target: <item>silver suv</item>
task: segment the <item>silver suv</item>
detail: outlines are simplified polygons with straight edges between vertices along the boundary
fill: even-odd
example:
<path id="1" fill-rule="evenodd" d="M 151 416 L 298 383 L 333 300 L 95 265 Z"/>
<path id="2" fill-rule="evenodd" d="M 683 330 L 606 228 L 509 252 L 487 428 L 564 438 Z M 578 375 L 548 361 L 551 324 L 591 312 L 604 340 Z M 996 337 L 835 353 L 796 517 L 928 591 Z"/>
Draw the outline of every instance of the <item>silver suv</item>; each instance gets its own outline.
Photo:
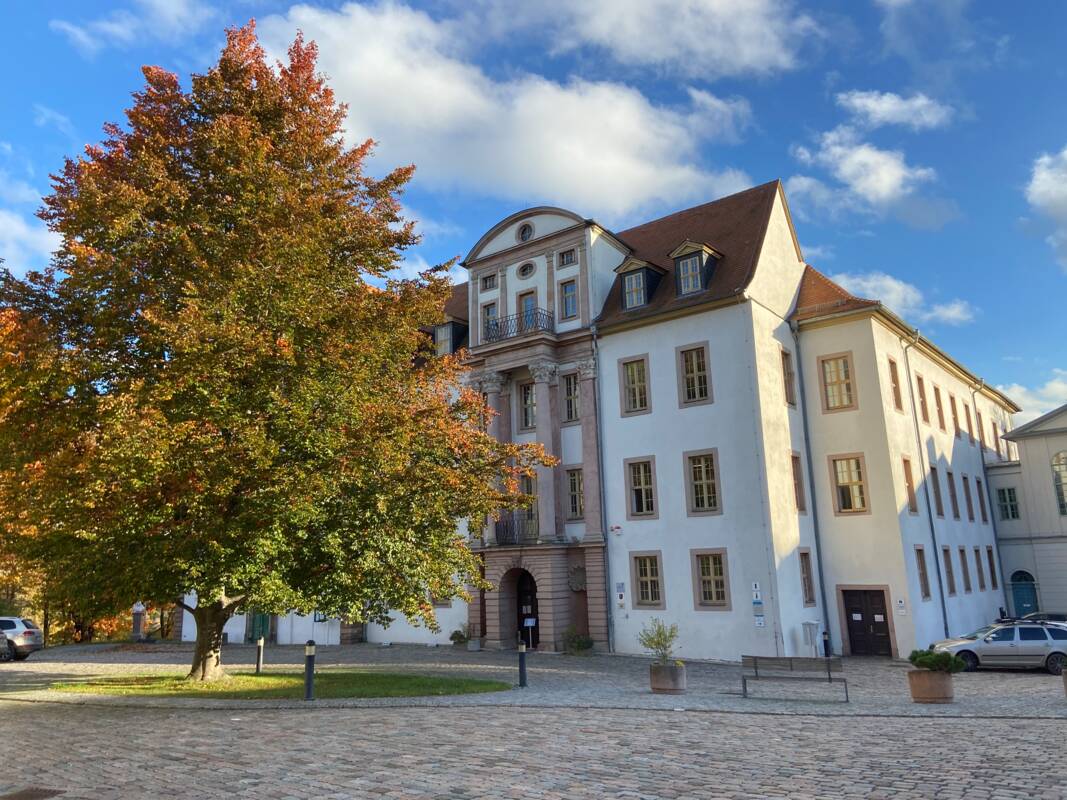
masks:
<path id="1" fill-rule="evenodd" d="M 42 649 L 44 645 L 42 632 L 32 620 L 24 618 L 12 617 L 0 617 L 0 633 L 5 635 L 9 656 L 16 660 L 25 660 L 33 652 Z"/>
<path id="2" fill-rule="evenodd" d="M 933 650 L 953 653 L 965 661 L 967 671 L 973 671 L 980 667 L 1043 667 L 1056 676 L 1062 674 L 1067 664 L 1067 623 L 1028 623 L 1024 621 L 1012 621 L 985 626 L 968 635 L 935 643 Z"/>

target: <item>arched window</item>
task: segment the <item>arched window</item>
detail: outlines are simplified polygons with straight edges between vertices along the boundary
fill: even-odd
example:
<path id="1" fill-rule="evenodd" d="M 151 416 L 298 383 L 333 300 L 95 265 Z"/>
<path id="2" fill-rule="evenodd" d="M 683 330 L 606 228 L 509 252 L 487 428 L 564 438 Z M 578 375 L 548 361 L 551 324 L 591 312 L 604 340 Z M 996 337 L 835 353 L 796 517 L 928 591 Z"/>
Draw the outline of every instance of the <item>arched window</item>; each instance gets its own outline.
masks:
<path id="1" fill-rule="evenodd" d="M 1067 451 L 1061 451 L 1052 459 L 1052 466 L 1054 485 L 1059 508 L 1059 513 L 1064 516 L 1067 516 Z"/>

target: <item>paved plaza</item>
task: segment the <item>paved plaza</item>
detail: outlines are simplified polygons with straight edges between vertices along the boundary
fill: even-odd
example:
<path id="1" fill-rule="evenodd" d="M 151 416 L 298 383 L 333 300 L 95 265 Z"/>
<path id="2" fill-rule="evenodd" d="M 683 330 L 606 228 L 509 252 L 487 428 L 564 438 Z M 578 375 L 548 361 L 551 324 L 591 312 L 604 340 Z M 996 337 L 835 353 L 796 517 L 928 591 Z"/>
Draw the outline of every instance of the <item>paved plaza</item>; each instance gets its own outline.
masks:
<path id="1" fill-rule="evenodd" d="M 192 700 L 188 701 L 59 696 L 42 689 L 62 677 L 181 670 L 190 650 L 166 645 L 141 648 L 56 648 L 0 670 L 0 798 L 31 790 L 58 790 L 63 798 L 413 798 L 439 800 L 458 798 L 735 798 L 782 797 L 1067 798 L 1067 757 L 1064 746 L 1067 706 L 1061 680 L 1042 673 L 1017 671 L 958 675 L 956 705 L 945 707 L 917 707 L 908 701 L 904 666 L 886 661 L 848 661 L 851 703 L 841 703 L 840 687 L 781 685 L 758 686 L 759 699 L 741 700 L 737 665 L 689 663 L 690 693 L 679 697 L 652 696 L 646 688 L 647 659 L 605 656 L 582 658 L 532 653 L 529 689 L 463 697 L 303 703 Z M 343 663 L 428 673 L 515 678 L 515 654 L 365 645 L 319 649 L 323 670 Z M 300 648 L 273 648 L 267 654 L 274 667 L 298 666 Z M 254 650 L 230 646 L 224 656 L 232 666 L 251 663 Z"/>

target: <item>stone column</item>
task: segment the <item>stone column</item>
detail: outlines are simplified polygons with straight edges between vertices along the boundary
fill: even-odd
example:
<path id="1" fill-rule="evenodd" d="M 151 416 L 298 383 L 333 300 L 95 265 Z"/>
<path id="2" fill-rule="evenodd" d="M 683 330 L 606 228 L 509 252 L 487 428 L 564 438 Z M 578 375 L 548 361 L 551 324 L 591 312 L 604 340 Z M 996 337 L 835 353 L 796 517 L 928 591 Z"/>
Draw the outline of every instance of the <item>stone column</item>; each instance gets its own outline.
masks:
<path id="1" fill-rule="evenodd" d="M 578 362 L 580 415 L 582 440 L 582 466 L 583 474 L 585 542 L 604 540 L 604 535 L 601 503 L 599 449 L 597 417 L 596 380 L 597 372 L 595 359 L 589 358 Z"/>
<path id="2" fill-rule="evenodd" d="M 505 437 L 505 428 L 511 428 L 503 424 L 503 415 L 505 411 L 502 401 L 502 391 L 506 381 L 506 377 L 503 373 L 495 372 L 483 372 L 478 377 L 478 382 L 482 391 L 486 396 L 488 407 L 493 413 L 488 422 L 487 431 L 490 436 L 499 441 L 506 441 L 510 436 Z M 485 525 L 486 530 L 484 541 L 486 545 L 496 544 L 495 525 L 491 518 L 487 518 Z"/>
<path id="3" fill-rule="evenodd" d="M 552 431 L 559 423 L 553 417 L 552 391 L 557 381 L 557 365 L 546 361 L 539 361 L 530 364 L 529 368 L 535 383 L 536 425 L 535 430 L 537 442 L 541 444 L 549 455 L 555 456 Z M 559 537 L 556 527 L 556 468 L 541 466 L 537 468 L 537 504 L 539 537 L 539 541 L 556 542 Z"/>

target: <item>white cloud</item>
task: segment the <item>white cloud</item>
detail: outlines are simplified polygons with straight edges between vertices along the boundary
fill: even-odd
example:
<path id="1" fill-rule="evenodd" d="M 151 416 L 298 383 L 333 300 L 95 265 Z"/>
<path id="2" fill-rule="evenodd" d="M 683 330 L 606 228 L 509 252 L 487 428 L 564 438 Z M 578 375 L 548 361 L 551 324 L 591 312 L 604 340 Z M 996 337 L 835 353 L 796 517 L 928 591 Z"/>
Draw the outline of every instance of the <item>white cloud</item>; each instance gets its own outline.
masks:
<path id="1" fill-rule="evenodd" d="M 34 126 L 39 127 L 53 127 L 68 138 L 74 141 L 78 139 L 77 133 L 69 117 L 59 112 L 40 104 L 34 104 L 33 108 L 34 114 Z"/>
<path id="2" fill-rule="evenodd" d="M 1067 272 L 1067 145 L 1057 154 L 1043 154 L 1036 159 L 1033 165 L 1031 179 L 1026 189 L 1026 199 L 1034 209 L 1051 220 L 1056 229 L 1045 239 L 1055 252 L 1057 262 Z"/>
<path id="3" fill-rule="evenodd" d="M 913 324 L 939 323 L 954 326 L 963 325 L 974 320 L 978 310 L 965 300 L 955 299 L 942 303 L 929 303 L 923 292 L 916 286 L 882 272 L 875 271 L 866 273 L 843 273 L 832 275 L 831 279 L 838 283 L 848 291 L 858 296 L 880 301 L 903 318 Z"/>
<path id="4" fill-rule="evenodd" d="M 1021 407 L 1022 411 L 1015 416 L 1014 423 L 1018 425 L 1034 419 L 1067 403 L 1067 369 L 1052 369 L 1052 375 L 1044 384 L 1031 387 L 1015 383 L 995 387 L 1010 397 Z"/>
<path id="5" fill-rule="evenodd" d="M 851 113 L 857 121 L 870 129 L 886 125 L 903 125 L 915 130 L 932 129 L 946 126 L 951 120 L 954 113 L 952 107 L 939 103 L 921 92 L 906 98 L 891 92 L 865 91 L 855 90 L 836 94 L 836 103 Z"/>
<path id="6" fill-rule="evenodd" d="M 216 15 L 216 11 L 201 0 L 134 0 L 135 7 L 134 11 L 123 9 L 115 10 L 106 16 L 88 22 L 77 24 L 61 19 L 50 20 L 49 28 L 66 36 L 75 47 L 86 57 L 93 57 L 106 46 L 126 46 L 148 38 L 164 41 L 171 41 L 195 32 Z"/>
<path id="7" fill-rule="evenodd" d="M 703 91 L 691 90 L 688 104 L 680 108 L 657 105 L 635 89 L 623 84 L 572 79 L 562 83 L 527 73 L 495 80 L 464 56 L 462 27 L 454 20 L 438 20 L 405 6 L 384 2 L 377 5 L 348 4 L 336 11 L 296 5 L 284 16 L 269 16 L 258 24 L 262 39 L 273 53 L 281 55 L 299 28 L 320 47 L 320 64 L 339 98 L 348 103 L 347 136 L 353 142 L 371 136 L 379 142 L 379 164 L 416 163 L 416 182 L 440 189 L 461 188 L 508 199 L 548 201 L 615 220 L 642 207 L 667 203 L 677 206 L 696 199 L 709 199 L 750 185 L 749 177 L 735 169 L 711 169 L 702 162 L 699 146 L 710 138 L 738 131 L 747 119 L 747 103 L 717 99 Z"/>
<path id="8" fill-rule="evenodd" d="M 0 168 L 0 202 L 13 204 L 32 203 L 39 203 L 42 194 L 25 181 L 10 176 L 4 169 Z"/>
<path id="9" fill-rule="evenodd" d="M 47 263 L 51 254 L 60 244 L 60 237 L 47 229 L 43 223 L 28 220 L 21 215 L 9 210 L 0 208 L 0 259 L 4 259 L 4 267 L 19 275 L 30 269 L 42 269 Z"/>
<path id="10" fill-rule="evenodd" d="M 389 273 L 389 277 L 408 280 L 415 279 L 422 273 L 434 267 L 423 256 L 415 251 L 406 255 L 399 267 Z M 468 271 L 457 263 L 453 265 L 448 274 L 453 283 L 461 283 L 468 280 Z"/>
<path id="11" fill-rule="evenodd" d="M 807 261 L 811 262 L 821 260 L 830 260 L 834 258 L 835 253 L 833 247 L 828 245 L 803 245 L 802 251 Z"/>
<path id="12" fill-rule="evenodd" d="M 416 233 L 425 238 L 444 238 L 462 235 L 465 231 L 462 227 L 447 220 L 436 219 L 406 205 L 402 205 L 400 215 L 406 221 L 414 221 L 416 225 Z"/>

